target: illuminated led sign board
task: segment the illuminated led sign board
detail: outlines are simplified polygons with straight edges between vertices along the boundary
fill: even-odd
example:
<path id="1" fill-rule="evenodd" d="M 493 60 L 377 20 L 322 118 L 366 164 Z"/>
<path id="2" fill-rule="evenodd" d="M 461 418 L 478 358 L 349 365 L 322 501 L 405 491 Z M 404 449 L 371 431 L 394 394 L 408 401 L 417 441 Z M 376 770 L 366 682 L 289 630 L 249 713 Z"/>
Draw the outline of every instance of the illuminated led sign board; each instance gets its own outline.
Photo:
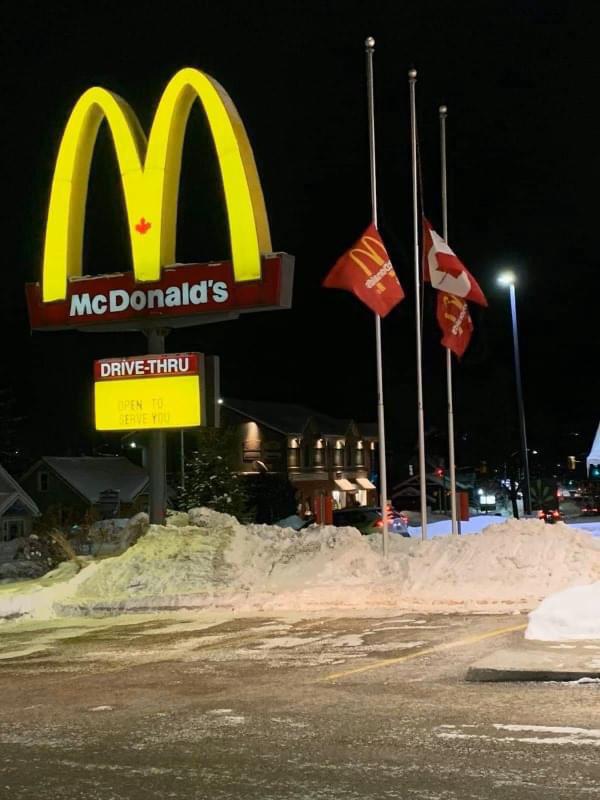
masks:
<path id="1" fill-rule="evenodd" d="M 133 110 L 121 98 L 102 88 L 91 88 L 82 95 L 72 110 L 59 149 L 52 185 L 47 221 L 41 284 L 28 284 L 27 296 L 32 328 L 144 329 L 168 321 L 170 327 L 231 318 L 248 311 L 290 307 L 294 258 L 284 253 L 272 253 L 269 226 L 260 182 L 251 148 L 241 118 L 227 93 L 212 77 L 189 67 L 178 72 L 167 85 L 158 105 L 147 142 Z M 231 260 L 189 265 L 176 264 L 175 253 L 177 206 L 184 137 L 190 112 L 195 99 L 201 103 L 209 125 L 220 170 L 230 232 Z M 110 128 L 121 175 L 134 272 L 83 277 L 82 250 L 89 173 L 99 127 L 104 119 Z"/>
<path id="2" fill-rule="evenodd" d="M 205 424 L 203 357 L 197 353 L 184 353 L 136 357 L 104 359 L 94 362 L 94 402 L 96 431 L 121 431 L 194 427 Z"/>

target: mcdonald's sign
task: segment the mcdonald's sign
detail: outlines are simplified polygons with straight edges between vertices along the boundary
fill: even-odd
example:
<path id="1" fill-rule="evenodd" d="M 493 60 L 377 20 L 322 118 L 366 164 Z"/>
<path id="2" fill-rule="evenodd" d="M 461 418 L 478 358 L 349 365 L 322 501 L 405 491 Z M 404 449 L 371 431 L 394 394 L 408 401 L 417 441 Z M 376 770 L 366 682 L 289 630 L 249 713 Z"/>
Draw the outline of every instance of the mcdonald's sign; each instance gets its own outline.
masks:
<path id="1" fill-rule="evenodd" d="M 166 321 L 172 327 L 230 318 L 247 311 L 290 307 L 294 258 L 284 253 L 272 253 L 268 220 L 257 169 L 243 123 L 230 97 L 212 77 L 188 67 L 178 72 L 169 82 L 159 102 L 147 142 L 135 114 L 123 99 L 102 88 L 91 88 L 80 97 L 69 118 L 60 145 L 51 189 L 46 231 L 41 282 L 26 286 L 31 325 L 33 329 L 95 327 L 99 329 L 148 328 Z M 229 225 L 231 260 L 198 264 L 177 265 L 175 255 L 178 192 L 184 139 L 190 111 L 196 99 L 203 107 L 214 144 L 220 170 Z M 133 271 L 92 277 L 84 275 L 82 261 L 83 237 L 89 173 L 99 127 L 104 119 L 110 128 L 120 171 L 131 246 Z"/>

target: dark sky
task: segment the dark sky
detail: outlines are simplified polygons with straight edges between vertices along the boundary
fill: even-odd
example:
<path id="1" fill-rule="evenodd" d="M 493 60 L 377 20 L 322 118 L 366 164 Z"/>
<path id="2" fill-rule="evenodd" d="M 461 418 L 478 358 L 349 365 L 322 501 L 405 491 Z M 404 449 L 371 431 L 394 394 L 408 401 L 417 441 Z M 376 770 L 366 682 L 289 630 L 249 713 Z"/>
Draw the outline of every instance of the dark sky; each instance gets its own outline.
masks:
<path id="1" fill-rule="evenodd" d="M 449 240 L 488 294 L 488 310 L 473 309 L 476 332 L 467 355 L 455 371 L 458 463 L 503 462 L 518 446 L 508 296 L 494 283 L 498 269 L 511 265 L 517 272 L 524 389 L 530 441 L 551 463 L 588 447 L 598 421 L 598 301 L 597 188 L 599 183 L 597 19 L 580 11 L 591 4 L 500 2 L 276 2 L 65 3 L 4 5 L 1 31 L 4 282 L 0 300 L 5 339 L 0 362 L 0 385 L 12 387 L 30 455 L 88 452 L 103 441 L 91 430 L 90 379 L 93 358 L 144 352 L 145 340 L 137 334 L 30 333 L 24 305 L 24 282 L 39 279 L 46 208 L 56 152 L 65 121 L 78 96 L 92 84 L 112 89 L 130 101 L 147 130 L 163 87 L 180 66 L 195 66 L 214 76 L 230 93 L 247 127 L 263 183 L 274 247 L 297 256 L 293 310 L 245 316 L 239 321 L 175 332 L 167 341 L 170 351 L 194 349 L 221 355 L 225 396 L 302 402 L 334 415 L 375 419 L 374 326 L 372 316 L 353 296 L 319 287 L 336 258 L 355 240 L 370 219 L 364 52 L 364 37 L 374 35 L 380 228 L 408 297 L 383 323 L 385 388 L 390 450 L 398 471 L 416 441 L 416 409 L 409 115 L 407 69 L 418 67 L 417 99 L 426 214 L 440 230 L 438 105 L 448 104 Z M 178 232 L 178 261 L 198 261 L 228 257 L 221 193 L 201 110 L 195 110 L 186 139 Z M 131 268 L 119 182 L 109 136 L 102 131 L 94 158 L 88 205 L 84 268 L 90 274 Z M 444 451 L 445 407 L 444 359 L 429 291 L 425 301 L 425 412 L 432 450 Z"/>

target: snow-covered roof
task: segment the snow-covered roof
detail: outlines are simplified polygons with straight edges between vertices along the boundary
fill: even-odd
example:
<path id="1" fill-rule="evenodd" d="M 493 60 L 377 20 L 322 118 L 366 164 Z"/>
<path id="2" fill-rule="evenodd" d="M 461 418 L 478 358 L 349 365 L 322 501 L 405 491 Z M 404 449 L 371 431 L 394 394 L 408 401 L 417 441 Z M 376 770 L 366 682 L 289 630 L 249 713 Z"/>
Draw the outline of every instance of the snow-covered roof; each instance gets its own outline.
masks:
<path id="1" fill-rule="evenodd" d="M 47 465 L 91 503 L 96 503 L 99 499 L 100 493 L 105 490 L 118 490 L 121 502 L 127 503 L 132 502 L 147 486 L 149 479 L 146 471 L 123 457 L 43 457 L 42 461 Z"/>
<path id="2" fill-rule="evenodd" d="M 592 446 L 591 450 L 587 458 L 587 467 L 588 473 L 591 466 L 594 465 L 600 465 L 600 422 L 598 427 Z"/>
<path id="3" fill-rule="evenodd" d="M 0 465 L 0 515 L 2 515 L 16 503 L 19 502 L 29 510 L 32 514 L 38 516 L 40 512 L 36 504 L 33 500 L 9 473 Z"/>

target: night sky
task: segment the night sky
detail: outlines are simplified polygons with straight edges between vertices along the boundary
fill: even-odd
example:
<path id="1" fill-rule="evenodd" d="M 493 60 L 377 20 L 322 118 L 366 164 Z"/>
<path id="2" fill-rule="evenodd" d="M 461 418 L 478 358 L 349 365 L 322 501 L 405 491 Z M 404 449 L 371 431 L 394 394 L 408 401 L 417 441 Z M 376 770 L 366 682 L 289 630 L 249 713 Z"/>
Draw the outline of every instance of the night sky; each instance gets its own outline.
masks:
<path id="1" fill-rule="evenodd" d="M 248 130 L 263 184 L 274 247 L 296 255 L 293 310 L 246 315 L 238 321 L 174 332 L 167 341 L 169 351 L 197 350 L 221 355 L 224 396 L 300 402 L 332 415 L 375 420 L 374 317 L 352 295 L 320 288 L 328 269 L 370 222 L 364 38 L 374 35 L 380 229 L 408 298 L 383 323 L 386 412 L 393 477 L 403 475 L 416 442 L 416 407 L 408 68 L 418 68 L 417 97 L 425 212 L 441 233 L 438 105 L 448 104 L 449 241 L 488 295 L 489 309 L 471 308 L 476 331 L 463 362 L 454 369 L 458 465 L 502 464 L 519 448 L 508 294 L 495 284 L 498 270 L 510 265 L 517 273 L 524 390 L 530 446 L 539 449 L 545 471 L 588 449 L 598 421 L 598 298 L 597 189 L 599 182 L 597 102 L 600 73 L 595 32 L 599 20 L 564 2 L 299 2 L 148 2 L 142 3 L 20 3 L 5 7 L 2 21 L 3 287 L 0 298 L 4 337 L 0 361 L 0 385 L 13 391 L 25 456 L 107 453 L 119 440 L 93 433 L 90 400 L 92 359 L 145 352 L 142 334 L 29 333 L 23 283 L 40 278 L 45 216 L 57 147 L 69 112 L 83 90 L 98 84 L 125 97 L 147 130 L 164 85 L 181 66 L 195 66 L 214 76 L 233 98 Z M 200 106 L 193 111 L 185 146 L 180 199 L 177 259 L 184 262 L 227 258 L 229 249 L 219 177 Z M 85 238 L 84 270 L 91 275 L 131 268 L 120 183 L 109 134 L 102 129 L 92 167 Z M 444 455 L 446 412 L 444 358 L 435 317 L 433 291 L 427 290 L 424 313 L 425 416 L 430 452 Z"/>

